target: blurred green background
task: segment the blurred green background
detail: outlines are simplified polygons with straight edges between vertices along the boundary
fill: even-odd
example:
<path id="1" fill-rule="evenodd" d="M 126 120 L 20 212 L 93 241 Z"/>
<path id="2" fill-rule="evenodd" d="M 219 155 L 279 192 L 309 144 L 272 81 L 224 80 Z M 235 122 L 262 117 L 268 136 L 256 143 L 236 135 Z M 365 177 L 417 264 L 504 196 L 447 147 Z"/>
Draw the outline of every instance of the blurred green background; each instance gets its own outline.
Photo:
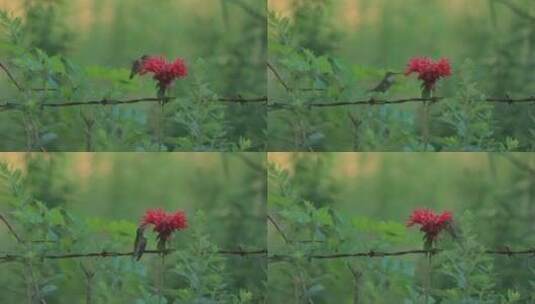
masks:
<path id="1" fill-rule="evenodd" d="M 277 220 L 289 239 L 298 240 L 317 240 L 318 244 L 287 244 L 273 225 L 268 225 L 268 241 L 270 254 L 284 253 L 299 256 L 302 252 L 327 254 L 376 251 L 394 251 L 423 248 L 422 235 L 416 227 L 404 227 L 415 208 L 431 208 L 437 212 L 451 211 L 461 227 L 471 227 L 471 231 L 464 234 L 490 250 L 502 249 L 523 250 L 532 248 L 535 241 L 533 217 L 535 219 L 535 154 L 515 153 L 500 154 L 474 153 L 270 153 L 269 160 L 288 174 L 289 190 L 269 181 L 268 213 Z M 417 303 L 415 295 L 423 274 L 422 265 L 425 257 L 410 255 L 397 257 L 375 258 L 361 257 L 344 259 L 310 260 L 305 258 L 287 263 L 274 260 L 269 269 L 269 296 L 275 303 L 290 298 L 295 303 L 309 299 L 315 303 Z M 528 303 L 534 271 L 532 256 L 526 255 L 513 257 L 495 256 L 488 261 L 494 274 L 489 277 L 479 273 L 479 279 L 470 275 L 486 268 L 481 265 L 471 268 L 469 260 L 454 261 L 456 271 L 470 269 L 461 280 L 465 280 L 466 284 L 453 285 L 462 293 L 478 298 L 466 286 L 482 284 L 487 279 L 495 284 L 491 290 L 504 294 L 508 289 L 516 290 L 521 294 L 519 303 Z M 297 213 L 303 201 L 307 201 L 333 219 L 334 226 L 315 224 L 307 221 L 306 213 Z M 452 280 L 438 274 L 438 266 L 433 277 L 433 285 L 438 291 L 433 295 L 447 303 L 462 303 L 448 300 L 446 288 L 451 288 Z M 360 302 L 353 302 L 355 286 L 348 264 L 362 272 L 362 280 L 358 285 Z M 293 198 L 286 209 L 276 202 L 286 194 Z M 442 236 L 437 247 L 442 248 L 453 248 L 447 236 Z M 286 220 L 291 214 L 298 214 L 294 222 Z M 471 213 L 471 222 L 464 217 L 467 211 Z M 436 263 L 449 263 L 448 257 Z M 486 303 L 481 299 L 472 303 Z M 298 282 L 303 282 L 303 292 Z M 311 227 L 308 234 L 306 227 Z"/>
<path id="2" fill-rule="evenodd" d="M 134 1 L 122 0 L 15 0 L 0 0 L 0 8 L 22 18 L 22 29 L 26 35 L 24 42 L 28 48 L 35 47 L 42 49 L 49 55 L 62 55 L 88 71 L 90 75 L 102 77 L 95 84 L 96 94 L 77 97 L 82 101 L 106 97 L 117 89 L 122 96 L 111 95 L 123 99 L 142 97 L 155 97 L 154 81 L 148 77 L 138 77 L 131 82 L 127 82 L 132 62 L 144 54 L 165 56 L 169 58 L 182 57 L 187 63 L 190 73 L 186 79 L 177 81 L 175 88 L 169 93 L 179 97 L 189 97 L 189 91 L 200 81 L 203 89 L 212 91 L 223 97 L 266 97 L 266 78 L 264 65 L 267 47 L 265 19 L 266 1 L 216 0 L 193 1 L 189 0 Z M 236 142 L 241 138 L 251 140 L 251 151 L 263 150 L 266 109 L 261 105 L 218 104 L 224 107 L 224 117 L 212 117 L 212 125 L 217 123 L 226 130 L 225 141 Z M 41 115 L 42 123 L 60 135 L 60 139 L 48 144 L 47 150 L 78 151 L 83 149 L 77 141 L 83 132 L 79 116 L 81 111 L 91 117 L 92 113 L 89 107 L 58 110 L 59 114 L 48 111 Z M 127 123 L 149 128 L 155 116 L 149 105 L 137 104 L 118 108 L 108 114 L 121 125 L 123 134 L 130 131 Z M 23 131 L 17 125 L 19 118 L 15 117 L 0 124 L 0 130 L 5 136 L 4 151 L 21 150 L 19 141 Z M 140 147 L 126 147 L 116 142 L 100 149 L 107 151 L 138 151 Z M 9 101 L 10 91 L 16 92 L 7 77 L 2 76 L 0 85 L 5 91 L 3 98 Z M 185 135 L 186 127 L 169 123 L 168 133 L 174 136 Z M 58 130 L 57 121 L 70 125 Z M 20 79 L 19 70 L 12 73 Z M 109 134 L 110 141 L 119 141 Z M 202 125 L 205 130 L 214 127 Z M 217 149 L 228 151 L 229 147 Z M 55 118 L 46 120 L 49 115 Z M 91 107 L 96 111 L 102 109 Z M 184 147 L 188 151 L 193 149 Z"/>
<path id="3" fill-rule="evenodd" d="M 290 98 L 275 77 L 270 77 L 269 87 L 270 97 L 273 101 L 284 102 L 315 101 L 320 102 L 349 101 L 367 99 L 365 91 L 375 87 L 387 71 L 403 72 L 410 58 L 418 56 L 427 56 L 437 59 L 445 57 L 450 59 L 454 75 L 449 79 L 440 81 L 436 95 L 452 97 L 451 106 L 458 107 L 461 77 L 469 76 L 471 89 L 487 96 L 533 97 L 535 89 L 535 31 L 533 25 L 535 18 L 535 2 L 528 0 L 503 1 L 499 0 L 406 0 L 402 1 L 382 0 L 269 0 L 269 9 L 278 17 L 289 18 L 286 26 L 275 25 L 269 28 L 270 40 L 293 48 L 297 53 L 307 48 L 317 56 L 326 56 L 335 72 L 334 76 L 315 71 L 306 82 L 298 82 L 283 68 L 286 63 L 301 64 L 289 55 L 281 55 L 277 45 L 269 50 L 269 60 L 279 68 L 282 75 L 292 86 L 327 88 L 328 92 L 293 92 Z M 291 151 L 352 151 L 352 124 L 348 118 L 349 114 L 366 121 L 366 113 L 378 120 L 377 126 L 373 127 L 378 142 L 369 147 L 361 142 L 358 151 L 379 151 L 424 150 L 415 147 L 401 130 L 417 129 L 419 104 L 407 104 L 381 107 L 344 107 L 313 109 L 305 113 L 301 126 L 308 134 L 308 143 L 300 147 L 292 147 Z M 491 111 L 492 140 L 502 141 L 508 136 L 519 140 L 522 151 L 533 148 L 533 104 L 497 104 Z M 298 125 L 296 114 L 275 110 L 270 116 L 270 145 L 277 151 L 287 150 L 299 130 L 296 126 L 293 132 L 289 126 Z M 384 98 L 420 97 L 420 88 L 414 77 L 397 76 L 397 83 Z M 432 132 L 437 136 L 451 135 L 455 127 L 462 128 L 462 119 L 453 127 L 439 120 L 439 112 L 447 109 L 437 105 L 433 112 Z M 390 132 L 389 140 L 380 143 L 381 132 Z M 471 112 L 465 109 L 466 113 L 457 111 L 467 122 Z M 361 140 L 369 135 L 364 130 L 355 136 Z M 460 147 L 455 150 L 472 151 L 475 147 Z M 477 132 L 478 125 L 467 129 Z M 363 122 L 361 129 L 367 128 Z"/>
<path id="4" fill-rule="evenodd" d="M 65 235 L 55 228 L 62 242 L 61 248 L 52 246 L 44 251 L 51 255 L 71 252 L 132 251 L 136 226 L 147 209 L 160 207 L 168 211 L 185 210 L 191 226 L 186 230 L 175 233 L 172 243 L 168 247 L 187 250 L 192 244 L 214 244 L 222 250 L 257 250 L 266 248 L 266 229 L 265 225 L 266 187 L 265 173 L 262 169 L 265 161 L 264 154 L 250 153 L 100 153 L 35 154 L 2 153 L 0 160 L 15 168 L 20 168 L 24 177 L 24 189 L 49 208 L 58 208 L 69 213 L 76 220 L 65 227 L 76 236 L 69 242 L 70 234 Z M 79 267 L 79 262 L 86 263 L 96 270 L 94 293 L 95 303 L 126 303 L 140 296 L 139 287 L 151 282 L 159 260 L 156 255 L 144 255 L 140 263 L 132 263 L 129 257 L 118 258 L 47 261 L 37 276 L 43 285 L 54 284 L 58 288 L 46 298 L 48 303 L 79 303 L 85 296 L 83 274 Z M 211 292 L 217 295 L 224 290 L 235 293 L 243 289 L 251 292 L 255 303 L 263 297 L 266 266 L 263 256 L 223 256 L 218 257 L 225 269 L 204 269 L 207 273 L 194 273 L 199 281 L 188 288 L 203 290 L 212 284 L 224 284 L 224 289 Z M 0 303 L 19 303 L 23 298 L 17 263 L 0 263 Z M 9 218 L 15 229 L 26 239 L 39 239 L 41 231 L 25 231 L 25 226 L 15 220 L 16 216 L 9 204 L 13 199 L 9 194 L 8 182 L 2 181 L 1 188 L 0 212 Z M 16 253 L 19 247 L 4 225 L 0 223 L 1 254 Z M 170 294 L 187 285 L 171 269 L 175 258 L 172 254 L 168 259 L 170 269 L 166 285 Z M 188 264 L 180 260 L 174 262 L 200 271 L 202 263 L 194 259 L 211 259 L 203 256 L 189 256 L 184 257 L 193 260 Z M 148 249 L 156 249 L 155 234 L 150 230 Z M 204 213 L 205 221 L 201 224 L 195 215 L 199 212 Z M 196 228 L 205 232 L 207 239 L 195 234 Z M 219 283 L 211 271 L 226 280 Z M 106 302 L 105 294 L 112 297 Z M 100 284 L 114 286 L 108 288 Z"/>

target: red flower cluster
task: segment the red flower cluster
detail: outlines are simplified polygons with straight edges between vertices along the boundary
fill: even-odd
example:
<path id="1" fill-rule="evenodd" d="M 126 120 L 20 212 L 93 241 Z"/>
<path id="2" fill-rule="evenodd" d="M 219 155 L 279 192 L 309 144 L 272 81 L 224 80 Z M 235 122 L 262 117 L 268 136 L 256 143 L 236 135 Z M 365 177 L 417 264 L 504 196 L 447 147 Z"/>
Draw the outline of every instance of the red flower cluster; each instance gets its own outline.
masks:
<path id="1" fill-rule="evenodd" d="M 170 84 L 176 79 L 185 77 L 188 73 L 188 70 L 184 60 L 178 58 L 173 62 L 168 62 L 165 58 L 158 56 L 150 57 L 143 60 L 141 66 L 139 70 L 139 74 L 143 75 L 147 73 L 154 73 L 153 78 L 158 81 L 158 86 L 161 91 L 165 91 Z"/>
<path id="2" fill-rule="evenodd" d="M 153 209 L 147 210 L 141 221 L 141 226 L 154 225 L 154 231 L 158 232 L 158 239 L 159 239 L 165 242 L 171 235 L 175 230 L 182 230 L 187 228 L 187 220 L 186 215 L 183 211 L 179 211 L 167 213 L 163 210 L 158 208 L 159 209 Z"/>
<path id="3" fill-rule="evenodd" d="M 440 214 L 435 214 L 432 210 L 426 209 L 417 209 L 413 211 L 406 226 L 410 227 L 414 225 L 420 225 L 420 231 L 424 232 L 425 234 L 424 238 L 427 244 L 431 244 L 434 240 L 435 241 L 439 233 L 444 229 L 452 222 L 453 218 L 452 213 L 447 211 Z"/>
<path id="4" fill-rule="evenodd" d="M 452 72 L 451 66 L 448 59 L 444 58 L 434 62 L 431 58 L 425 57 L 417 57 L 411 59 L 405 71 L 405 75 L 409 75 L 413 73 L 417 73 L 420 80 L 423 81 L 422 87 L 427 91 L 431 91 L 434 87 L 437 81 L 441 78 L 451 76 Z"/>

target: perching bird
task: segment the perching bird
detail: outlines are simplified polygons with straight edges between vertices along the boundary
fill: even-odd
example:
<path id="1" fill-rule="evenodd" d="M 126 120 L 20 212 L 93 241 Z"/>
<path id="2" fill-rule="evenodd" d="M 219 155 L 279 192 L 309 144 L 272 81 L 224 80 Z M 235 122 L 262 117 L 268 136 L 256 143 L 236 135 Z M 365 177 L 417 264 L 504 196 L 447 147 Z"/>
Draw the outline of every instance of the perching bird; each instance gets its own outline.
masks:
<path id="1" fill-rule="evenodd" d="M 459 226 L 455 221 L 451 220 L 446 225 L 445 229 L 455 241 L 461 243 L 462 239 L 462 232 Z"/>
<path id="2" fill-rule="evenodd" d="M 142 55 L 139 59 L 135 60 L 132 64 L 131 73 L 129 78 L 131 79 L 136 75 L 139 73 L 141 67 L 142 67 L 144 60 L 145 60 L 150 57 L 147 55 Z"/>
<path id="3" fill-rule="evenodd" d="M 145 227 L 141 226 L 137 228 L 136 233 L 136 237 L 134 245 L 133 258 L 137 259 L 135 260 L 140 260 L 145 250 L 147 243 L 147 239 L 148 238 L 144 237 L 144 233 Z"/>
<path id="4" fill-rule="evenodd" d="M 390 89 L 391 87 L 395 82 L 395 76 L 400 74 L 402 73 L 388 71 L 385 75 L 381 82 L 375 87 L 374 88 L 369 90 L 368 92 L 371 92 L 384 93 Z"/>

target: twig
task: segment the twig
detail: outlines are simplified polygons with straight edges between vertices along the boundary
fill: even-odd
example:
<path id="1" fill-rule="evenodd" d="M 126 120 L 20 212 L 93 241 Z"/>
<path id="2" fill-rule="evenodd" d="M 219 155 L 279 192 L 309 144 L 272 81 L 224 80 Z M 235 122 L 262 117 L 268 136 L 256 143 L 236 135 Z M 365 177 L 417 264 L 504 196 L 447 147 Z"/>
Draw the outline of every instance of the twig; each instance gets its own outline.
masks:
<path id="1" fill-rule="evenodd" d="M 102 251 L 100 252 L 80 253 L 58 254 L 48 254 L 40 257 L 40 258 L 53 260 L 64 259 L 91 258 L 90 257 L 102 258 L 115 257 L 132 257 L 133 252 L 114 252 Z M 227 255 L 244 256 L 267 255 L 267 249 L 260 249 L 256 250 L 219 250 L 215 252 L 216 254 Z M 0 261 L 4 262 L 8 262 L 21 260 L 26 259 L 24 255 L 18 255 L 7 254 L 0 256 Z M 148 250 L 144 251 L 144 254 L 169 254 L 178 250 L 174 249 L 168 249 L 166 250 Z"/>
<path id="2" fill-rule="evenodd" d="M 239 97 L 221 97 L 216 99 L 216 101 L 226 103 L 267 103 L 269 97 L 265 96 L 249 98 L 245 98 L 241 96 L 237 96 Z"/>
<path id="3" fill-rule="evenodd" d="M 55 108 L 64 107 L 83 106 L 100 105 L 104 106 L 115 105 L 123 105 L 141 103 L 155 103 L 160 102 L 161 98 L 144 97 L 146 98 L 137 98 L 121 100 L 104 98 L 99 100 L 68 102 L 61 102 L 43 103 L 38 106 L 45 108 Z M 212 100 L 216 102 L 245 104 L 243 103 L 267 103 L 267 97 L 260 97 L 248 98 L 238 97 L 234 98 L 228 97 L 223 97 Z M 17 109 L 23 106 L 22 104 L 13 102 L 0 103 L 0 111 L 4 111 Z M 177 97 L 166 97 L 163 99 L 167 102 L 171 100 Z"/>
<path id="4" fill-rule="evenodd" d="M 24 89 L 13 76 L 5 65 L 0 62 L 0 67 L 6 74 L 11 81 L 17 88 L 20 92 L 24 91 Z M 37 92 L 48 91 L 55 91 L 58 89 L 52 88 L 31 88 L 28 90 Z"/>
<path id="5" fill-rule="evenodd" d="M 294 89 L 296 88 L 291 88 L 284 80 L 276 68 L 269 62 L 266 63 L 266 64 L 268 68 L 275 76 L 278 81 L 285 89 L 285 90 L 289 92 L 294 90 L 307 92 L 324 91 L 326 91 L 324 89 L 316 88 L 300 88 Z"/>
<path id="6" fill-rule="evenodd" d="M 157 290 L 158 300 L 158 304 L 161 304 L 162 300 L 162 291 L 164 287 L 165 282 L 164 284 L 165 269 L 166 271 L 165 264 L 165 253 L 164 253 L 160 255 L 161 259 L 160 263 L 160 267 L 158 275 Z"/>
<path id="7" fill-rule="evenodd" d="M 265 172 L 265 168 L 263 163 L 256 163 L 254 160 L 250 159 L 247 157 L 242 153 L 234 153 L 230 154 L 233 155 L 241 160 L 248 166 L 252 169 L 259 172 Z"/>
<path id="8" fill-rule="evenodd" d="M 360 285 L 363 273 L 359 271 L 354 269 L 349 263 L 345 263 L 348 269 L 351 273 L 354 279 L 353 298 L 353 304 L 357 304 L 361 301 L 359 301 Z"/>
<path id="9" fill-rule="evenodd" d="M 267 216 L 268 221 L 272 224 L 282 237 L 284 239 L 285 243 L 300 243 L 304 244 L 309 243 L 323 243 L 323 241 L 317 240 L 293 240 L 287 237 L 286 235 L 278 224 L 273 218 L 272 216 L 268 215 Z"/>
<path id="10" fill-rule="evenodd" d="M 19 236 L 15 231 L 8 221 L 6 217 L 0 213 L 0 219 L 6 226 L 12 235 L 16 238 L 17 242 L 22 243 L 24 243 L 23 239 L 19 237 Z"/>
<path id="11" fill-rule="evenodd" d="M 0 212 L 0 221 L 2 221 L 6 226 L 10 232 L 16 239 L 18 243 L 25 243 L 26 241 L 19 236 L 14 229 L 10 224 L 6 217 L 2 214 Z M 56 241 L 46 240 L 31 240 L 30 243 L 56 243 Z"/>
<path id="12" fill-rule="evenodd" d="M 535 168 L 531 167 L 529 164 L 525 163 L 512 155 L 509 153 L 503 153 L 505 154 L 500 154 L 507 159 L 516 167 L 521 170 L 526 171 L 533 175 L 535 175 Z"/>
<path id="13" fill-rule="evenodd" d="M 80 266 L 84 274 L 86 281 L 86 304 L 92 304 L 92 294 L 93 286 L 92 288 L 93 281 L 94 275 L 95 277 L 95 272 L 90 270 L 86 268 L 82 262 L 81 261 Z"/>
<path id="14" fill-rule="evenodd" d="M 270 223 L 272 223 L 272 224 L 282 237 L 286 243 L 290 243 L 290 241 L 278 224 L 270 215 L 267 215 L 267 218 Z"/>
<path id="15" fill-rule="evenodd" d="M 439 253 L 443 251 L 442 249 L 434 249 L 430 250 L 408 250 L 393 252 L 381 252 L 372 250 L 365 252 L 347 253 L 325 254 L 318 254 L 306 255 L 305 258 L 314 259 L 334 259 L 343 258 L 362 257 L 377 258 L 393 256 L 414 255 L 420 254 L 427 255 L 434 255 Z M 535 255 L 535 249 L 531 249 L 515 251 L 507 249 L 503 250 L 487 250 L 483 252 L 484 254 L 495 255 L 504 255 L 508 256 L 523 255 Z M 271 259 L 291 259 L 292 257 L 288 255 L 281 255 L 276 254 L 268 256 Z"/>
<path id="16" fill-rule="evenodd" d="M 11 81 L 17 88 L 20 91 L 24 91 L 24 90 L 21 85 L 17 82 L 10 72 L 8 68 L 3 64 L 0 61 L 0 67 L 6 74 Z"/>
<path id="17" fill-rule="evenodd" d="M 287 92 L 291 91 L 291 88 L 288 86 L 279 73 L 272 64 L 269 61 L 266 63 L 268 68 L 274 75 L 280 84 L 284 87 Z"/>
<path id="18" fill-rule="evenodd" d="M 529 20 L 532 22 L 535 22 L 535 16 L 533 16 L 526 12 L 526 10 L 519 7 L 510 2 L 501 0 L 495 0 L 495 2 L 499 3 L 507 7 L 512 11 L 519 16 Z"/>
<path id="19" fill-rule="evenodd" d="M 315 107 L 319 108 L 326 107 L 351 106 L 369 105 L 373 106 L 376 105 L 399 104 L 415 102 L 430 102 L 429 105 L 436 103 L 446 98 L 447 97 L 434 97 L 428 98 L 413 97 L 409 98 L 404 98 L 389 100 L 381 100 L 373 98 L 354 101 L 328 102 L 316 102 L 303 104 L 307 107 Z M 484 101 L 494 103 L 505 103 L 509 104 L 518 103 L 531 103 L 535 102 L 535 96 L 528 97 L 515 99 L 507 97 L 502 98 L 494 97 L 485 98 Z M 291 107 L 293 106 L 289 103 L 277 102 L 271 102 L 268 104 L 270 107 L 283 109 Z"/>
<path id="20" fill-rule="evenodd" d="M 252 16 L 256 18 L 262 22 L 264 22 L 266 21 L 266 17 L 262 14 L 258 12 L 254 9 L 250 7 L 250 6 L 239 0 L 231 0 L 230 3 L 234 4 L 239 7 Z"/>

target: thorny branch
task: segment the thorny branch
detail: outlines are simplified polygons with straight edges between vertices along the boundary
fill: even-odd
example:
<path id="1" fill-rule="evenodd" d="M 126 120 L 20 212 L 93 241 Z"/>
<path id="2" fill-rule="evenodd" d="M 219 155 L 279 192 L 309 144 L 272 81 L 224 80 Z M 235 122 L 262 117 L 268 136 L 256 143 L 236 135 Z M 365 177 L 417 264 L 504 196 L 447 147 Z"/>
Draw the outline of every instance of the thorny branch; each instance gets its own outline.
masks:
<path id="1" fill-rule="evenodd" d="M 377 258 L 393 256 L 414 255 L 420 254 L 429 255 L 433 255 L 438 254 L 444 250 L 441 249 L 434 249 L 430 250 L 408 250 L 392 252 L 384 252 L 371 250 L 366 252 L 347 253 L 325 254 L 316 254 L 306 255 L 303 257 L 310 259 L 334 259 L 343 258 L 362 257 Z M 495 255 L 515 256 L 518 255 L 531 255 L 535 256 L 535 249 L 531 249 L 514 251 L 508 248 L 501 250 L 487 250 L 483 251 L 484 254 Z M 292 259 L 292 256 L 286 255 L 275 254 L 269 256 L 270 259 L 279 260 Z"/>
<path id="2" fill-rule="evenodd" d="M 81 101 L 73 101 L 59 102 L 43 103 L 38 106 L 45 108 L 72 107 L 75 106 L 103 105 L 103 106 L 110 105 L 123 105 L 141 103 L 145 102 L 148 103 L 154 103 L 161 102 L 163 98 L 157 98 L 148 97 L 144 98 L 137 98 L 121 100 L 103 98 L 99 100 Z M 219 97 L 213 100 L 207 100 L 224 103 L 235 103 L 239 104 L 254 103 L 262 103 L 267 104 L 268 98 L 266 96 L 246 98 L 239 95 L 235 97 Z M 20 91 L 24 91 L 24 89 L 13 76 L 7 67 L 0 62 L 0 67 L 6 74 L 11 81 L 17 88 Z M 12 110 L 21 108 L 23 105 L 16 102 L 5 102 L 0 104 L 0 111 Z M 164 97 L 163 99 L 164 103 L 169 102 L 171 100 L 176 99 L 176 97 Z M 53 91 L 53 89 L 43 89 L 38 88 L 30 90 L 34 91 Z"/>
<path id="3" fill-rule="evenodd" d="M 327 102 L 313 102 L 304 104 L 303 106 L 311 108 L 335 107 L 344 106 L 375 105 L 400 104 L 415 102 L 428 103 L 431 105 L 447 98 L 448 97 L 432 97 L 428 98 L 414 97 L 387 100 L 371 97 L 371 98 L 353 101 Z M 531 103 L 535 102 L 535 96 L 531 96 L 522 98 L 512 98 L 506 95 L 505 97 L 489 97 L 485 99 L 486 102 L 497 103 L 505 103 L 509 104 L 518 103 Z M 267 62 L 267 66 L 281 85 L 289 92 L 293 90 L 282 77 L 279 71 L 269 62 Z M 268 106 L 273 109 L 290 109 L 294 106 L 285 102 L 269 101 Z M 322 89 L 306 88 L 304 89 L 297 89 L 301 91 L 322 91 Z"/>
<path id="4" fill-rule="evenodd" d="M 162 98 L 156 98 L 149 97 L 145 98 L 138 98 L 121 100 L 104 98 L 99 100 L 84 101 L 76 102 L 67 102 L 45 103 L 40 104 L 40 107 L 45 108 L 55 108 L 66 107 L 81 106 L 100 105 L 104 106 L 113 105 L 121 105 L 141 103 L 156 103 L 161 102 Z M 247 103 L 267 103 L 267 97 L 259 97 L 249 98 L 237 97 L 235 98 L 218 98 L 214 100 L 215 102 L 244 104 Z M 23 105 L 19 103 L 9 102 L 0 103 L 0 111 L 12 110 L 21 108 Z M 177 97 L 164 97 L 165 103 Z"/>
<path id="5" fill-rule="evenodd" d="M 48 254 L 40 257 L 43 259 L 55 260 L 64 259 L 91 258 L 90 257 L 102 258 L 117 257 L 124 257 L 133 256 L 133 252 L 116 252 L 103 251 L 99 252 L 81 253 L 57 254 Z M 247 250 L 238 249 L 236 250 L 219 250 L 214 253 L 222 255 L 247 256 L 253 256 L 257 255 L 266 256 L 267 254 L 267 249 Z M 26 256 L 20 255 L 6 254 L 1 256 L 0 257 L 0 262 L 10 262 L 24 260 Z M 144 254 L 149 254 L 166 255 L 172 253 L 176 251 L 175 249 L 168 249 L 166 250 L 148 250 L 144 251 Z"/>
<path id="6" fill-rule="evenodd" d="M 442 249 L 433 249 L 429 250 L 408 250 L 392 252 L 385 252 L 370 250 L 365 252 L 347 253 L 325 254 L 313 254 L 303 256 L 309 259 L 335 259 L 340 258 L 363 257 L 371 257 L 369 258 L 380 257 L 397 256 L 418 254 L 433 255 L 437 254 L 443 251 Z M 508 246 L 501 250 L 484 250 L 484 254 L 513 256 L 514 255 L 533 255 L 535 258 L 535 248 L 524 250 L 513 251 Z M 282 237 L 286 243 L 299 242 L 312 242 L 310 241 L 293 241 L 287 236 L 279 225 L 269 214 L 267 217 L 268 221 L 272 224 Z M 274 254 L 269 256 L 269 259 L 276 260 L 283 260 L 292 259 L 293 257 L 289 255 Z"/>
<path id="7" fill-rule="evenodd" d="M 427 102 L 431 105 L 443 100 L 447 97 L 436 97 L 426 98 L 416 97 L 404 98 L 389 100 L 384 100 L 376 99 L 372 97 L 372 98 L 353 101 L 329 102 L 316 102 L 303 104 L 303 106 L 313 108 L 337 107 L 342 106 L 354 106 L 367 105 L 374 106 L 378 105 L 397 104 L 416 102 L 420 102 L 424 103 Z M 535 96 L 529 96 L 531 97 L 517 98 L 505 97 L 501 98 L 497 97 L 493 97 L 485 98 L 484 101 L 492 103 L 504 103 L 508 104 L 519 103 L 535 103 Z M 292 108 L 292 105 L 288 103 L 278 102 L 269 102 L 269 107 L 276 109 L 285 109 Z"/>
<path id="8" fill-rule="evenodd" d="M 91 257 L 114 257 L 133 256 L 133 252 L 116 252 L 100 251 L 102 252 L 80 253 L 58 254 L 50 254 L 40 257 L 43 259 L 69 259 Z M 246 256 L 255 255 L 267 255 L 267 249 L 249 250 L 244 250 L 240 248 L 235 250 L 220 250 L 216 251 L 217 254 L 226 255 Z M 10 233 L 14 235 L 18 242 L 23 243 L 24 241 L 19 236 L 10 224 L 8 220 L 0 213 L 0 220 L 7 226 Z M 0 256 L 0 262 L 6 262 L 24 260 L 25 256 L 19 255 L 5 254 L 7 255 Z M 174 249 L 168 249 L 166 250 L 146 250 L 144 254 L 159 254 L 164 255 L 177 251 Z"/>

